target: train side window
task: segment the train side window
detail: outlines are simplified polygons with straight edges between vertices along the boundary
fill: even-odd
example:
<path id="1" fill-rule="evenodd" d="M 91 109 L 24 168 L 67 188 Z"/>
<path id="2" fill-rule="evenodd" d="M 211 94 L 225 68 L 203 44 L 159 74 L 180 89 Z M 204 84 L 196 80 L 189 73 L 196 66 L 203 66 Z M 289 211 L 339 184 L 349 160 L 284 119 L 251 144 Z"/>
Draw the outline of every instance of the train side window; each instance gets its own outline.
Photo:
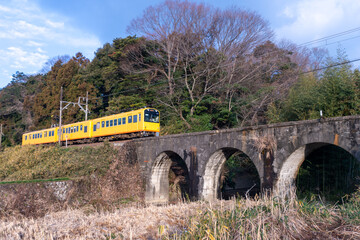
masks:
<path id="1" fill-rule="evenodd" d="M 128 123 L 132 123 L 132 116 L 128 116 Z"/>
<path id="2" fill-rule="evenodd" d="M 97 129 L 96 123 L 94 126 L 93 124 L 93 131 L 95 132 Z"/>
<path id="3" fill-rule="evenodd" d="M 30 134 L 29 136 L 29 140 L 33 139 L 30 137 L 33 135 Z"/>
<path id="4" fill-rule="evenodd" d="M 80 125 L 80 131 L 84 130 L 83 129 L 83 125 Z"/>
<path id="5" fill-rule="evenodd" d="M 106 127 L 109 127 L 109 120 L 107 120 L 106 123 Z"/>
<path id="6" fill-rule="evenodd" d="M 102 128 L 106 127 L 105 126 L 105 122 L 103 120 L 102 122 Z"/>
<path id="7" fill-rule="evenodd" d="M 96 126 L 97 124 L 97 129 L 100 129 L 100 122 L 97 122 Z"/>
<path id="8" fill-rule="evenodd" d="M 134 121 L 132 122 L 137 123 L 137 115 L 134 115 L 133 118 Z"/>
<path id="9" fill-rule="evenodd" d="M 47 137 L 47 131 L 44 132 L 44 137 Z"/>
<path id="10" fill-rule="evenodd" d="M 27 136 L 25 134 L 25 140 L 27 140 Z"/>
<path id="11" fill-rule="evenodd" d="M 52 132 L 52 136 L 54 136 L 54 129 Z"/>
<path id="12" fill-rule="evenodd" d="M 67 133 L 70 133 L 70 128 L 71 127 L 67 128 Z"/>
<path id="13" fill-rule="evenodd" d="M 110 127 L 114 126 L 113 125 L 113 120 L 110 120 Z"/>
<path id="14" fill-rule="evenodd" d="M 121 118 L 119 118 L 118 121 L 118 125 L 121 125 Z"/>
<path id="15" fill-rule="evenodd" d="M 122 124 L 126 124 L 126 118 L 124 116 L 122 119 Z"/>
<path id="16" fill-rule="evenodd" d="M 117 119 L 114 119 L 114 126 L 117 126 Z"/>
<path id="17" fill-rule="evenodd" d="M 139 114 L 139 122 L 141 122 L 141 114 Z"/>
<path id="18" fill-rule="evenodd" d="M 88 132 L 87 131 L 87 126 L 84 126 L 84 133 Z"/>

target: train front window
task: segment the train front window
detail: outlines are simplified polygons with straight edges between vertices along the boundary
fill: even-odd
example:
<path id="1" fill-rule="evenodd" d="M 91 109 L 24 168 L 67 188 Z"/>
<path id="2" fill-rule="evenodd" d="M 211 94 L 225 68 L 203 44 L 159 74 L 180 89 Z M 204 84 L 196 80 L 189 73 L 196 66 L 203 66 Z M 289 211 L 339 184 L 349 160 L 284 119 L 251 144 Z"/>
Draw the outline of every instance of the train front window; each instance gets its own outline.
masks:
<path id="1" fill-rule="evenodd" d="M 147 122 L 159 123 L 159 112 L 157 110 L 153 109 L 148 109 L 144 111 L 144 121 Z"/>

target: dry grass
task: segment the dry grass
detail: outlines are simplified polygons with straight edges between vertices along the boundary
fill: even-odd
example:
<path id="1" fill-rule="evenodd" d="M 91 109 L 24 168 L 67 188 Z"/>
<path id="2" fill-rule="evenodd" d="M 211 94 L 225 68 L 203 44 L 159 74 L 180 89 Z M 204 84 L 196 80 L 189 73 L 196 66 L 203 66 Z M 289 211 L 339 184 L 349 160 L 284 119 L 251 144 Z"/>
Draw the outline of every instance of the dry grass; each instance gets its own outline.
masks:
<path id="1" fill-rule="evenodd" d="M 185 225 L 188 217 L 196 214 L 197 210 L 203 208 L 204 203 L 191 203 L 187 204 L 182 204 L 166 206 L 135 207 L 130 207 L 109 212 L 104 212 L 98 213 L 92 209 L 68 210 L 49 214 L 41 218 L 35 219 L 23 218 L 19 219 L 11 218 L 1 220 L 0 225 L 0 238 L 3 239 L 132 239 L 144 239 L 159 238 L 158 226 L 165 226 L 166 229 L 179 230 L 178 228 Z M 90 210 L 91 214 L 87 214 Z"/>
<path id="2" fill-rule="evenodd" d="M 199 202 L 181 203 L 175 205 L 142 207 L 135 206 L 104 212 L 99 212 L 94 209 L 85 208 L 51 213 L 39 219 L 23 218 L 18 219 L 12 218 L 2 219 L 0 223 L 0 239 L 6 239 L 360 239 L 359 215 L 355 214 L 351 220 L 348 219 L 349 214 L 345 207 L 359 212 L 358 205 L 351 204 L 350 208 L 346 206 L 341 207 L 321 205 L 317 202 L 303 202 L 295 200 L 289 201 L 279 201 L 274 197 L 265 196 L 260 199 L 247 199 L 224 201 L 216 201 L 212 203 Z"/>

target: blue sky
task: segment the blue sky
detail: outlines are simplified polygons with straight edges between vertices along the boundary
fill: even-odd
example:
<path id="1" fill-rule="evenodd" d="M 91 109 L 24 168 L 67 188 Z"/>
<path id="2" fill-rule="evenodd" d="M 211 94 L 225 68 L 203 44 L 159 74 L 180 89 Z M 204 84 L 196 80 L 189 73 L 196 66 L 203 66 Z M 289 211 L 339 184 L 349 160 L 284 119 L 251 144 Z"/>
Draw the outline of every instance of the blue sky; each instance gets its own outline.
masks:
<path id="1" fill-rule="evenodd" d="M 77 52 L 81 52 L 87 57 L 92 59 L 96 50 L 115 38 L 127 36 L 126 29 L 132 19 L 142 15 L 143 10 L 152 5 L 162 4 L 163 0 L 78 0 L 0 0 L 0 88 L 6 86 L 11 80 L 11 76 L 17 71 L 32 74 L 38 72 L 48 59 L 61 55 L 68 55 L 72 56 Z M 192 0 L 199 3 L 203 2 L 223 9 L 235 6 L 257 12 L 269 22 L 276 35 L 276 40 L 287 39 L 297 44 L 303 43 L 348 30 L 360 27 L 360 0 L 221 0 Z M 312 46 L 322 46 L 329 49 L 333 55 L 339 44 L 346 50 L 350 59 L 360 58 L 360 30 L 331 40 L 320 42 Z"/>

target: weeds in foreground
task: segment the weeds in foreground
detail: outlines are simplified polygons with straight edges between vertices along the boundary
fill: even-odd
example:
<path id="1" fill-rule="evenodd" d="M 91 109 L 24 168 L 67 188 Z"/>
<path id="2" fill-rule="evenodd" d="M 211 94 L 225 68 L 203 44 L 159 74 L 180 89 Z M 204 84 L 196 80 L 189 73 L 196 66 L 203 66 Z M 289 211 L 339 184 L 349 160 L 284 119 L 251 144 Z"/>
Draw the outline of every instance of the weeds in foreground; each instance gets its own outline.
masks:
<path id="1" fill-rule="evenodd" d="M 186 225 L 184 225 L 182 230 L 174 232 L 167 231 L 163 229 L 159 233 L 163 239 L 342 239 L 346 238 L 351 239 L 360 239 L 360 190 L 354 194 L 349 202 L 343 205 L 327 205 L 320 202 L 314 198 L 309 200 L 298 200 L 294 198 L 285 201 L 275 197 L 265 196 L 261 198 L 232 200 L 230 205 L 228 201 L 216 207 L 209 205 L 204 209 L 199 210 L 196 215 L 190 217 Z"/>
<path id="2" fill-rule="evenodd" d="M 33 219 L 28 218 L 16 219 L 9 218 L 0 220 L 0 238 L 9 239 L 138 239 L 360 239 L 360 191 L 357 191 L 345 205 L 326 205 L 320 202 L 316 198 L 304 201 L 293 198 L 285 200 L 268 195 L 252 199 L 234 199 L 226 201 L 217 200 L 211 203 L 201 202 L 190 202 L 173 205 L 143 207 L 139 206 L 117 209 L 101 212 L 96 211 L 88 215 L 81 209 L 50 213 L 43 218 Z"/>

